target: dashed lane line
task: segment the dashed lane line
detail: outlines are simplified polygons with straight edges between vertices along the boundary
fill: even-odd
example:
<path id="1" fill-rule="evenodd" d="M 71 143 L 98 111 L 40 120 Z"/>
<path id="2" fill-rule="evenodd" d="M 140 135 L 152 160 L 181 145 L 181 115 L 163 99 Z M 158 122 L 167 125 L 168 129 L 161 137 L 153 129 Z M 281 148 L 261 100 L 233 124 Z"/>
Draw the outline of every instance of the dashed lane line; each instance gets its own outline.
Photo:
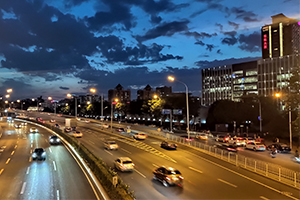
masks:
<path id="1" fill-rule="evenodd" d="M 1 169 L 0 171 L 0 175 L 3 173 L 4 169 Z"/>
<path id="2" fill-rule="evenodd" d="M 28 167 L 26 173 L 27 174 L 29 174 L 30 168 L 31 167 Z"/>
<path id="3" fill-rule="evenodd" d="M 55 161 L 53 161 L 54 171 L 56 171 L 56 166 Z"/>
<path id="4" fill-rule="evenodd" d="M 16 151 L 12 151 L 11 155 L 13 155 L 15 152 Z"/>
<path id="5" fill-rule="evenodd" d="M 17 146 L 16 144 L 14 148 L 15 148 L 16 150 Z"/>
<path id="6" fill-rule="evenodd" d="M 218 179 L 216 180 L 220 180 L 219 181 L 231 186 L 236 188 L 237 186 L 226 181 L 222 180 L 223 179 Z"/>
<path id="7" fill-rule="evenodd" d="M 135 169 L 133 170 L 136 172 L 144 178 L 146 178 L 146 176 L 142 174 L 142 173 Z"/>
<path id="8" fill-rule="evenodd" d="M 9 157 L 6 162 L 7 165 L 11 159 Z"/>
<path id="9" fill-rule="evenodd" d="M 203 172 L 199 170 L 192 167 L 189 167 L 189 169 L 190 169 L 197 172 L 202 173 L 203 173 Z"/>
<path id="10" fill-rule="evenodd" d="M 23 194 L 25 190 L 26 186 L 26 182 L 24 182 L 22 186 L 20 194 Z"/>
<path id="11" fill-rule="evenodd" d="M 260 196 L 261 199 L 265 200 L 269 200 L 269 199 L 263 196 Z"/>
<path id="12" fill-rule="evenodd" d="M 105 152 L 111 155 L 114 155 L 112 153 L 106 150 L 104 150 Z"/>
<path id="13" fill-rule="evenodd" d="M 125 149 L 121 148 L 119 148 L 129 154 L 133 154 L 132 153 Z"/>

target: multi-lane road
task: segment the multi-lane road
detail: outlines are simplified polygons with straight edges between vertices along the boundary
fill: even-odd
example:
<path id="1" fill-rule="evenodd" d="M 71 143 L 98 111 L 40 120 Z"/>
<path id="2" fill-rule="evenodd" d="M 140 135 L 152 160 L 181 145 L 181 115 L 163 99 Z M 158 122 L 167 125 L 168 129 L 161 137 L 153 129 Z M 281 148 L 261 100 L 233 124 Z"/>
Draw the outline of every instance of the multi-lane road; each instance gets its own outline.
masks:
<path id="1" fill-rule="evenodd" d="M 133 140 L 131 136 L 125 133 L 110 133 L 110 129 L 104 129 L 97 123 L 90 123 L 78 122 L 78 129 L 84 134 L 80 141 L 92 151 L 96 155 L 113 168 L 113 162 L 116 158 L 125 156 L 131 158 L 135 164 L 135 169 L 133 172 L 125 173 L 118 172 L 118 174 L 134 193 L 137 199 L 265 199 L 299 199 L 300 195 L 298 190 L 240 168 L 238 168 L 228 163 L 197 151 L 181 144 L 176 151 L 171 151 L 160 148 L 161 138 L 153 137 L 149 136 L 146 140 L 142 141 Z M 162 165 L 169 166 L 176 168 L 181 172 L 184 177 L 184 187 L 164 187 L 161 183 L 154 180 L 152 172 L 155 168 Z M 104 149 L 103 142 L 106 140 L 114 140 L 119 144 L 120 148 L 116 151 L 109 151 Z M 54 117 L 58 123 L 64 125 L 64 118 L 54 116 L 43 115 L 44 120 L 48 121 Z"/>
<path id="2" fill-rule="evenodd" d="M 34 126 L 30 124 L 19 129 L 17 129 L 11 124 L 4 122 L 0 122 L 3 132 L 0 139 L 0 199 L 24 199 L 28 200 L 45 199 L 97 199 L 97 197 L 87 178 L 75 160 L 66 148 L 62 145 L 51 146 L 48 139 L 51 134 L 43 128 L 37 127 L 39 133 L 30 133 L 29 128 Z M 40 161 L 32 160 L 31 155 L 33 150 L 38 147 L 43 147 L 46 151 L 46 161 Z"/>

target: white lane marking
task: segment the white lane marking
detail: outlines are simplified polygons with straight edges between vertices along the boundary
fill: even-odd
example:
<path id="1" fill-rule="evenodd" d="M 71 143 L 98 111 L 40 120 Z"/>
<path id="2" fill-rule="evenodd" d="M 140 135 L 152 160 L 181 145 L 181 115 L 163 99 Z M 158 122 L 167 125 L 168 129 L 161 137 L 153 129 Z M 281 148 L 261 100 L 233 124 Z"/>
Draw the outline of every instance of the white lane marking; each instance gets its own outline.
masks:
<path id="1" fill-rule="evenodd" d="M 26 182 L 24 182 L 22 186 L 22 188 L 20 194 L 23 194 L 25 190 L 26 184 Z"/>
<path id="2" fill-rule="evenodd" d="M 4 170 L 5 169 L 1 169 L 0 172 L 0 176 Z"/>
<path id="3" fill-rule="evenodd" d="M 95 144 L 93 141 L 89 140 L 92 144 Z"/>
<path id="4" fill-rule="evenodd" d="M 103 150 L 106 152 L 111 155 L 114 155 L 112 153 L 106 150 Z"/>
<path id="5" fill-rule="evenodd" d="M 56 165 L 54 160 L 53 163 L 55 172 L 56 170 Z"/>
<path id="6" fill-rule="evenodd" d="M 9 157 L 6 162 L 7 165 L 11 159 Z"/>
<path id="7" fill-rule="evenodd" d="M 12 151 L 11 155 L 13 155 L 15 152 L 16 151 Z"/>
<path id="8" fill-rule="evenodd" d="M 151 164 L 155 167 L 157 167 L 159 166 L 155 164 Z"/>
<path id="9" fill-rule="evenodd" d="M 221 179 L 216 179 L 219 180 L 221 182 L 222 182 L 229 185 L 233 187 L 237 187 L 237 186 L 228 182 Z"/>
<path id="10" fill-rule="evenodd" d="M 28 167 L 26 173 L 27 174 L 29 174 L 30 167 Z"/>
<path id="11" fill-rule="evenodd" d="M 186 158 L 185 159 L 191 162 L 194 162 L 190 159 Z"/>
<path id="12" fill-rule="evenodd" d="M 142 174 L 142 173 L 135 169 L 134 170 L 134 171 L 141 175 L 143 178 L 146 178 L 146 176 Z"/>
<path id="13" fill-rule="evenodd" d="M 16 150 L 17 146 L 16 144 L 14 148 L 15 148 Z"/>
<path id="14" fill-rule="evenodd" d="M 57 200 L 61 199 L 59 197 L 59 190 L 57 190 Z"/>
<path id="15" fill-rule="evenodd" d="M 50 149 L 49 147 L 49 151 L 52 153 L 51 147 Z"/>
<path id="16" fill-rule="evenodd" d="M 203 172 L 199 170 L 192 167 L 189 167 L 189 169 L 190 169 L 197 172 L 202 173 L 203 173 Z"/>
<path id="17" fill-rule="evenodd" d="M 260 198 L 265 200 L 269 200 L 269 199 L 263 196 L 260 196 Z"/>
<path id="18" fill-rule="evenodd" d="M 33 144 L 31 144 L 31 149 L 33 146 Z"/>
<path id="19" fill-rule="evenodd" d="M 133 154 L 127 150 L 126 150 L 122 148 L 119 148 L 122 150 L 128 153 L 129 154 Z"/>
<path id="20" fill-rule="evenodd" d="M 30 153 L 31 155 L 33 150 L 31 148 Z"/>

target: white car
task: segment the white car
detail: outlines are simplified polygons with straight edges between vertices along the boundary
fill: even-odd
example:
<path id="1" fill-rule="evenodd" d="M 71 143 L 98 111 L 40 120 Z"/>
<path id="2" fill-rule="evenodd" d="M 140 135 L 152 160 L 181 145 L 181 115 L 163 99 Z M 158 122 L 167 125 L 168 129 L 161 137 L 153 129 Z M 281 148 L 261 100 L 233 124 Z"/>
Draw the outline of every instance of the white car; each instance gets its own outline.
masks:
<path id="1" fill-rule="evenodd" d="M 74 131 L 73 134 L 73 136 L 77 138 L 80 138 L 84 135 L 79 131 Z"/>
<path id="2" fill-rule="evenodd" d="M 238 138 L 230 138 L 228 141 L 228 142 L 230 145 L 241 146 L 245 146 L 246 144 L 245 139 L 240 137 L 236 137 Z"/>
<path id="3" fill-rule="evenodd" d="M 251 149 L 255 151 L 265 151 L 266 149 L 265 145 L 261 143 L 257 142 L 256 142 L 251 141 L 246 144 L 246 149 Z"/>
<path id="4" fill-rule="evenodd" d="M 30 133 L 37 133 L 38 131 L 38 129 L 33 127 L 31 128 L 30 129 Z"/>
<path id="5" fill-rule="evenodd" d="M 124 171 L 133 171 L 134 167 L 134 163 L 132 161 L 129 157 L 121 157 L 117 158 L 114 162 L 114 164 L 115 168 L 123 172 Z"/>
<path id="6" fill-rule="evenodd" d="M 114 141 L 107 141 L 105 142 L 104 143 L 104 148 L 106 149 L 113 150 L 117 150 L 119 148 L 118 144 Z"/>
<path id="7" fill-rule="evenodd" d="M 143 140 L 146 139 L 147 135 L 143 133 L 135 133 L 133 136 L 134 140 L 135 139 Z"/>
<path id="8" fill-rule="evenodd" d="M 102 127 L 105 128 L 109 128 L 110 126 L 106 124 L 103 124 Z"/>
<path id="9" fill-rule="evenodd" d="M 57 121 L 55 119 L 51 119 L 50 121 L 51 123 L 55 123 Z"/>

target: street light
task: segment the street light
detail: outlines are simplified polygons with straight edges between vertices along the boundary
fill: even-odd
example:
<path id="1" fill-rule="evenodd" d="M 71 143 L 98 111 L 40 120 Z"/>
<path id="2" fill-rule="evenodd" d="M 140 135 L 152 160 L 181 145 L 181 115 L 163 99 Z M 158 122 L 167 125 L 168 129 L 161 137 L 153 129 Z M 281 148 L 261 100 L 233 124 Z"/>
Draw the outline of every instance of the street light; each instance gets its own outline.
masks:
<path id="1" fill-rule="evenodd" d="M 8 94 L 4 96 L 7 98 L 9 98 L 11 96 Z"/>
<path id="2" fill-rule="evenodd" d="M 289 131 L 290 143 L 290 147 L 292 150 L 292 127 L 291 112 L 291 108 L 290 104 L 288 109 L 289 117 Z M 275 97 L 278 98 L 280 98 L 281 97 L 281 93 L 275 93 Z"/>
<path id="3" fill-rule="evenodd" d="M 190 141 L 190 137 L 189 126 L 189 111 L 188 96 L 188 88 L 186 84 L 180 81 L 175 79 L 174 77 L 170 76 L 168 76 L 168 80 L 173 81 L 171 82 L 176 81 L 181 83 L 185 86 L 186 90 L 186 101 L 187 117 L 187 129 L 188 137 L 188 141 Z"/>
<path id="4" fill-rule="evenodd" d="M 115 103 L 116 105 L 119 100 L 117 98 L 115 99 L 114 100 L 111 105 L 111 131 L 112 133 L 112 128 L 113 114 L 113 106 Z"/>
<path id="5" fill-rule="evenodd" d="M 69 93 L 68 92 L 67 97 L 72 98 L 70 97 L 74 97 L 75 103 L 75 118 L 77 118 L 77 97 Z"/>
<path id="6" fill-rule="evenodd" d="M 13 91 L 10 87 L 10 89 L 7 89 L 7 93 L 11 93 Z"/>
<path id="7" fill-rule="evenodd" d="M 103 93 L 101 93 L 101 119 L 103 119 Z M 96 93 L 96 89 L 94 88 L 90 88 L 90 92 L 92 93 Z"/>

